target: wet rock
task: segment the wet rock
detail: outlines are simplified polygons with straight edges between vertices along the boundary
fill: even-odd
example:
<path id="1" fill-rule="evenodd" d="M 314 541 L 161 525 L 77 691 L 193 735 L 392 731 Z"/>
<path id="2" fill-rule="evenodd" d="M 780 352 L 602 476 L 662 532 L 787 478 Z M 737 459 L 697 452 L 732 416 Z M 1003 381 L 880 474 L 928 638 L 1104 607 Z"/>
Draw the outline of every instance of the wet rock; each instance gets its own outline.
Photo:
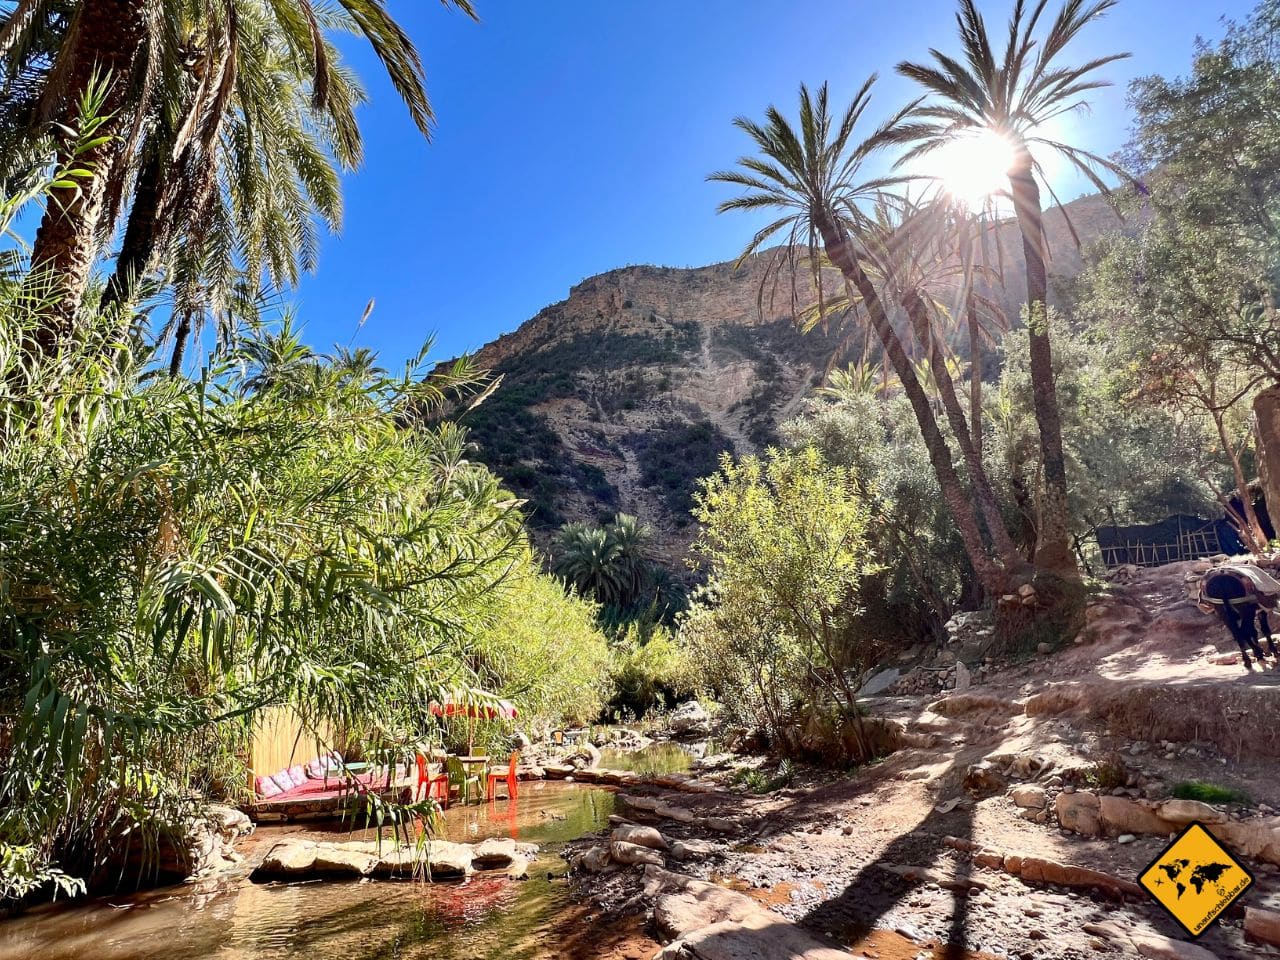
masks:
<path id="1" fill-rule="evenodd" d="M 361 877 L 369 875 L 378 864 L 379 858 L 366 851 L 335 844 L 317 844 L 314 850 L 314 857 L 310 872 L 316 874 Z"/>
<path id="2" fill-rule="evenodd" d="M 669 719 L 669 726 L 672 733 L 677 736 L 706 736 L 710 731 L 710 715 L 698 700 L 691 700 L 678 706 L 672 713 Z"/>
<path id="3" fill-rule="evenodd" d="M 522 857 L 517 857 L 511 861 L 507 868 L 506 873 L 507 878 L 511 880 L 520 881 L 529 879 L 529 870 L 531 865 L 531 861 Z"/>
<path id="4" fill-rule="evenodd" d="M 311 870 L 315 860 L 315 844 L 309 841 L 295 840 L 285 840 L 277 843 L 269 850 L 261 865 L 254 871 L 253 878 L 265 877 L 286 876 L 305 873 Z"/>

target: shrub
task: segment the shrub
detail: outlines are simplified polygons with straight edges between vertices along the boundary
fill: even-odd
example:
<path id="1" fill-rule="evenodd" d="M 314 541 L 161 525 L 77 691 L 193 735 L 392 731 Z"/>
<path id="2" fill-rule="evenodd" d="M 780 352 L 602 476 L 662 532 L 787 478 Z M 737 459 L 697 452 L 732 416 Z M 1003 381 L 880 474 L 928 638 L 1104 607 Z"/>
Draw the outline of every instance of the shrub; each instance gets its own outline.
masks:
<path id="1" fill-rule="evenodd" d="M 1179 799 L 1192 800 L 1213 804 L 1248 803 L 1250 799 L 1247 794 L 1237 789 L 1203 781 L 1184 781 L 1174 785 L 1171 791 L 1172 796 Z"/>

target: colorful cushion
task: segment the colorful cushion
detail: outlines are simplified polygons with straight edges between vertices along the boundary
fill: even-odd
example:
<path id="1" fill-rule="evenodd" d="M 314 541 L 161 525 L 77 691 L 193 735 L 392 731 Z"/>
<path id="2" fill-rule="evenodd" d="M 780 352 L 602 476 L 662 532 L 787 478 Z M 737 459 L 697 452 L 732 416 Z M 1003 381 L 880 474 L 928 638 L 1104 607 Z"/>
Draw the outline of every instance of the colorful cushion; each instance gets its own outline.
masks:
<path id="1" fill-rule="evenodd" d="M 317 758 L 309 762 L 305 767 L 306 778 L 314 780 L 324 779 L 327 771 L 329 768 L 328 758 Z"/>
<path id="2" fill-rule="evenodd" d="M 307 779 L 304 766 L 300 763 L 289 768 L 286 772 L 292 782 L 293 787 L 300 786 L 305 783 Z"/>
<path id="3" fill-rule="evenodd" d="M 257 776 L 254 783 L 255 793 L 262 798 L 269 798 L 277 795 L 281 792 L 279 787 L 269 776 Z"/>
<path id="4" fill-rule="evenodd" d="M 287 770 L 272 775 L 271 778 L 282 793 L 291 789 L 295 786 Z"/>

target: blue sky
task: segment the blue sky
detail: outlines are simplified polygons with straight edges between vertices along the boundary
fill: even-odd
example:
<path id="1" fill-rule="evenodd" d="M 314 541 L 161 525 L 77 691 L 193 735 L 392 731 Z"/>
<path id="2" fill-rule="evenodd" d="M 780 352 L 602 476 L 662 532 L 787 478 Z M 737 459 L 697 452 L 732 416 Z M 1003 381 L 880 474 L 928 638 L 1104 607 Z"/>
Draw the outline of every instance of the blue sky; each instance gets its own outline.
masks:
<path id="1" fill-rule="evenodd" d="M 729 166 L 747 145 L 730 120 L 740 113 L 758 117 L 770 102 L 791 109 L 799 82 L 830 82 L 836 102 L 844 102 L 868 73 L 880 72 L 872 112 L 876 121 L 912 95 L 912 87 L 892 73 L 899 59 L 922 59 L 931 45 L 954 51 L 954 4 L 946 0 L 541 0 L 478 0 L 479 24 L 427 0 L 391 0 L 390 5 L 422 50 L 439 125 L 430 145 L 420 138 L 371 56 L 357 43 L 343 45 L 374 98 L 361 116 L 368 146 L 365 168 L 346 179 L 346 222 L 341 235 L 325 238 L 319 269 L 292 295 L 309 342 L 321 350 L 354 338 L 396 365 L 436 331 L 438 360 L 472 349 L 515 327 L 585 277 L 625 264 L 701 265 L 734 257 L 753 229 L 748 216 L 714 214 L 728 188 L 704 181 L 710 171 Z M 1128 49 L 1134 58 L 1107 69 L 1116 86 L 1097 95 L 1092 113 L 1075 119 L 1070 135 L 1083 145 L 1106 154 L 1125 140 L 1124 87 L 1134 75 L 1186 73 L 1196 35 L 1217 38 L 1221 16 L 1245 17 L 1253 0 L 1122 0 L 1118 8 L 1082 36 L 1075 58 Z M 992 28 L 1004 22 L 1008 0 L 983 4 Z M 1063 176 L 1055 186 L 1064 200 L 1085 191 L 1084 185 Z M 377 308 L 358 334 L 355 325 L 371 297 Z"/>

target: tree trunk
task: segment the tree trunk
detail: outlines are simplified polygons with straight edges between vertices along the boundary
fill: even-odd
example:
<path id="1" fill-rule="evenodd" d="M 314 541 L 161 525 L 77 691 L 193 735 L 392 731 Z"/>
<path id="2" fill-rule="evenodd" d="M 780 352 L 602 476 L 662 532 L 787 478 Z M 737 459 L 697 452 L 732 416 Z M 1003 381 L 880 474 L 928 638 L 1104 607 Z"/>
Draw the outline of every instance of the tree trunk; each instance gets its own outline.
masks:
<path id="1" fill-rule="evenodd" d="M 47 278 L 56 299 L 42 328 L 35 333 L 33 348 L 41 352 L 52 352 L 60 339 L 71 332 L 98 254 L 101 237 L 110 226 L 101 222 L 111 179 L 123 175 L 120 131 L 127 126 L 126 108 L 135 60 L 139 57 L 146 34 L 144 11 L 147 0 L 84 0 L 73 21 L 73 36 L 59 57 L 70 57 L 67 87 L 53 119 L 73 129 L 78 126 L 81 97 L 88 91 L 95 76 L 109 85 L 99 112 L 108 119 L 98 133 L 117 137 L 78 156 L 76 162 L 94 171 L 92 177 L 82 181 L 79 189 L 54 189 L 32 247 L 32 270 Z M 70 163 L 72 143 L 61 141 L 57 158 L 60 163 Z"/>
<path id="2" fill-rule="evenodd" d="M 1060 416 L 1053 366 L 1047 308 L 1047 272 L 1040 195 L 1030 163 L 1030 155 L 1023 149 L 1021 159 L 1008 176 L 1023 243 L 1027 276 L 1027 299 L 1031 381 L 1044 475 L 1044 487 L 1035 560 L 1036 566 L 1072 580 L 1079 580 L 1079 570 L 1070 546 L 1068 493 Z"/>
<path id="3" fill-rule="evenodd" d="M 949 448 L 938 427 L 932 407 L 897 334 L 890 323 L 875 287 L 856 259 L 850 239 L 845 231 L 830 220 L 815 219 L 829 259 L 861 296 L 863 304 L 915 414 L 945 501 L 956 524 L 975 572 L 989 594 L 998 595 L 1004 592 L 1008 581 L 1006 574 L 989 556 L 984 545 L 973 505 L 956 473 Z"/>
<path id="4" fill-rule="evenodd" d="M 174 345 L 168 372 L 171 378 L 176 378 L 181 375 L 182 365 L 187 344 L 192 332 L 192 322 L 190 314 L 185 313 L 180 317 L 174 333 Z"/>
<path id="5" fill-rule="evenodd" d="M 138 176 L 128 220 L 113 274 L 105 288 L 101 302 L 103 313 L 117 306 L 127 309 L 134 305 L 139 284 L 152 265 L 156 249 L 161 241 L 160 230 L 161 179 L 162 169 L 159 155 L 153 155 Z"/>
<path id="6" fill-rule="evenodd" d="M 1260 479 L 1267 511 L 1273 528 L 1280 528 L 1280 385 L 1273 385 L 1258 393 L 1253 402 L 1255 417 L 1256 447 Z"/>
<path id="7" fill-rule="evenodd" d="M 904 291 L 901 298 L 903 306 L 927 355 L 943 406 L 969 471 L 972 489 L 996 552 L 1008 569 L 1020 561 L 1014 544 L 992 491 L 981 459 L 976 449 L 942 351 L 936 348 L 935 339 L 922 300 L 912 291 Z"/>
<path id="8" fill-rule="evenodd" d="M 1239 457 L 1226 428 L 1224 411 L 1217 408 L 1211 408 L 1210 412 L 1224 450 L 1230 461 L 1237 494 L 1241 501 L 1242 532 L 1247 547 L 1254 553 L 1261 553 L 1265 551 L 1268 542 L 1254 507 L 1252 494 Z"/>

